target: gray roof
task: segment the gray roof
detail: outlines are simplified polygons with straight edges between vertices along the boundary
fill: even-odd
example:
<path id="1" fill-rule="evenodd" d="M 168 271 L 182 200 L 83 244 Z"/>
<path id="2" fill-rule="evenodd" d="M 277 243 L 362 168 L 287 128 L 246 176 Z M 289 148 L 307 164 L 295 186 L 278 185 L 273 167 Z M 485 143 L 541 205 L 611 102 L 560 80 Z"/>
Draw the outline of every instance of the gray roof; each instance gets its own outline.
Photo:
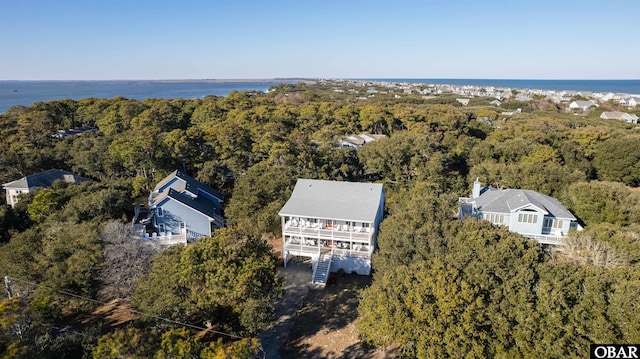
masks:
<path id="1" fill-rule="evenodd" d="M 381 199 L 384 195 L 383 185 L 375 183 L 365 183 L 302 179 L 298 179 L 291 196 L 279 213 L 279 215 L 294 216 L 313 218 L 321 218 L 367 222 L 375 222 Z"/>
<path id="2" fill-rule="evenodd" d="M 220 192 L 188 175 L 181 171 L 176 170 L 163 179 L 155 186 L 154 191 L 158 191 L 169 182 L 176 177 L 184 181 L 183 185 L 175 189 L 181 192 L 186 191 L 198 196 L 198 191 L 205 192 L 214 197 L 220 202 L 223 202 L 224 196 Z"/>
<path id="3" fill-rule="evenodd" d="M 71 172 L 58 169 L 51 169 L 46 171 L 26 176 L 11 182 L 3 184 L 4 188 L 28 189 L 39 188 L 44 188 L 51 187 L 54 181 L 61 180 L 70 183 L 83 182 L 92 180 L 90 179 L 79 176 Z"/>
<path id="4" fill-rule="evenodd" d="M 595 106 L 595 104 L 593 101 L 589 101 L 577 100 L 573 102 L 578 106 L 582 107 L 586 107 Z"/>
<path id="5" fill-rule="evenodd" d="M 152 197 L 151 206 L 159 206 L 165 199 L 170 198 L 175 200 L 193 209 L 210 217 L 214 217 L 220 214 L 219 203 L 223 201 L 223 195 L 217 191 L 180 171 L 175 171 L 158 183 L 155 187 Z M 160 192 L 160 190 L 174 178 L 178 178 L 185 181 L 178 186 L 166 188 Z M 196 196 L 195 198 L 187 194 L 186 192 L 190 193 Z M 209 196 L 202 195 L 203 192 L 208 194 Z"/>
<path id="6" fill-rule="evenodd" d="M 158 206 L 167 198 L 171 198 L 201 213 L 213 218 L 216 215 L 220 215 L 216 212 L 216 208 L 213 202 L 209 199 L 200 196 L 196 198 L 192 198 L 169 187 L 169 190 L 162 193 L 154 200 L 154 205 Z"/>
<path id="7" fill-rule="evenodd" d="M 490 187 L 489 189 L 476 198 L 470 200 L 474 200 L 479 211 L 486 212 L 503 213 L 507 214 L 517 209 L 532 205 L 549 215 L 558 218 L 576 219 L 557 199 L 532 190 L 512 189 L 498 190 Z"/>

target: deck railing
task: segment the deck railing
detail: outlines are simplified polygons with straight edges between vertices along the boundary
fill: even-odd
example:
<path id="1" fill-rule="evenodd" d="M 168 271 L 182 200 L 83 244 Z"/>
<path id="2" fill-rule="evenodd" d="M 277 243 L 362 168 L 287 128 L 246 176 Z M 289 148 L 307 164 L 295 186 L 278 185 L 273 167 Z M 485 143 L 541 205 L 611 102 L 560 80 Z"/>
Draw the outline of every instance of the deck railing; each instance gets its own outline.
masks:
<path id="1" fill-rule="evenodd" d="M 563 237 L 550 235 L 541 235 L 527 234 L 523 234 L 523 236 L 537 241 L 542 244 L 555 245 L 564 245 L 563 241 Z"/>
<path id="2" fill-rule="evenodd" d="M 289 255 L 314 257 L 318 256 L 321 250 L 325 251 L 330 249 L 333 255 L 347 256 L 368 258 L 370 255 L 369 250 L 369 246 L 354 245 L 354 248 L 343 249 L 330 246 L 322 246 L 306 244 L 301 241 L 296 243 L 292 242 L 286 242 L 284 248 L 285 252 Z"/>
<path id="3" fill-rule="evenodd" d="M 291 235 L 303 237 L 312 237 L 322 239 L 339 239 L 369 242 L 372 236 L 372 232 L 367 232 L 363 230 L 357 231 L 349 229 L 347 230 L 342 230 L 335 228 L 305 227 L 307 226 L 293 226 L 286 223 L 284 230 L 284 235 Z"/>

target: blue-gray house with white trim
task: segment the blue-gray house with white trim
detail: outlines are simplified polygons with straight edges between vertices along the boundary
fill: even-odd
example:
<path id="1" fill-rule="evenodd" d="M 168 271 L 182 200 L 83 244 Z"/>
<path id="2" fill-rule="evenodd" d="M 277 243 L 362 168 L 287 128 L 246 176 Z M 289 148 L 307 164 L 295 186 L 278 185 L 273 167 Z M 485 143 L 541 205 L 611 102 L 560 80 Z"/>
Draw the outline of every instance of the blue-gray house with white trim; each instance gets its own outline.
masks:
<path id="1" fill-rule="evenodd" d="M 497 189 L 490 186 L 482 187 L 480 182 L 477 178 L 473 187 L 471 198 L 460 198 L 458 218 L 472 217 L 489 221 L 496 225 L 507 226 L 510 231 L 515 232 L 544 244 L 562 244 L 562 239 L 572 229 L 582 230 L 582 226 L 578 222 L 575 216 L 556 199 L 532 190 L 514 189 Z"/>
<path id="2" fill-rule="evenodd" d="M 225 222 L 221 212 L 221 206 L 223 202 L 223 195 L 212 188 L 200 182 L 181 171 L 174 171 L 157 184 L 148 199 L 149 211 L 146 222 L 154 228 L 154 233 L 158 237 L 186 243 L 201 237 L 210 236 L 215 229 L 223 227 Z"/>

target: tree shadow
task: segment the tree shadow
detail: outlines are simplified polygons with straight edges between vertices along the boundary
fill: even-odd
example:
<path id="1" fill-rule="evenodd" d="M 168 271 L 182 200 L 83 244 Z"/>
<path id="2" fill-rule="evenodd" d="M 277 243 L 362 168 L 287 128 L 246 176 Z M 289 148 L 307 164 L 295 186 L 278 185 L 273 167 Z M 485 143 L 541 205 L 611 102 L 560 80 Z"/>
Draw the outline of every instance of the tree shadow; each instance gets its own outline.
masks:
<path id="1" fill-rule="evenodd" d="M 348 338 L 344 343 L 337 343 L 333 349 L 331 344 L 327 345 L 321 344 L 317 345 L 309 343 L 309 338 L 320 338 L 329 341 L 328 335 L 346 327 L 357 319 L 360 291 L 371 284 L 371 276 L 349 275 L 338 275 L 334 284 L 330 285 L 323 289 L 312 289 L 307 296 L 303 306 L 296 314 L 293 326 L 282 352 L 283 358 L 343 358 L 362 357 L 367 351 L 359 343 L 348 344 L 349 340 L 357 340 L 357 338 Z M 346 351 L 342 351 L 345 344 L 349 345 Z"/>

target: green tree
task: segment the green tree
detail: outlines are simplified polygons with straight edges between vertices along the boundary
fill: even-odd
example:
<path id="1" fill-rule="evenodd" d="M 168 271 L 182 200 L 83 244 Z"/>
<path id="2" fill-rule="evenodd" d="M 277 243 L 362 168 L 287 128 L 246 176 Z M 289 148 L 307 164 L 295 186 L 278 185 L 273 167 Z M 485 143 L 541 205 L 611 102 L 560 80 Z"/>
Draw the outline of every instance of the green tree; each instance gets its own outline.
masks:
<path id="1" fill-rule="evenodd" d="M 273 301 L 280 292 L 280 282 L 276 274 L 276 260 L 270 251 L 270 246 L 258 237 L 245 234 L 234 228 L 219 229 L 211 238 L 203 238 L 183 249 L 175 249 L 161 255 L 155 262 L 148 276 L 142 279 L 134 295 L 134 305 L 144 312 L 200 323 L 215 323 L 226 330 L 242 333 L 255 333 L 269 324 L 273 310 Z"/>
<path id="2" fill-rule="evenodd" d="M 568 186 L 562 197 L 564 205 L 569 208 L 583 221 L 588 225 L 603 223 L 607 223 L 616 224 L 624 226 L 634 223 L 638 223 L 640 219 L 640 194 L 631 190 L 627 187 L 620 183 L 610 182 L 591 181 L 593 182 L 577 182 Z"/>
<path id="3" fill-rule="evenodd" d="M 248 169 L 247 173 L 237 179 L 234 189 L 232 198 L 225 212 L 231 224 L 241 226 L 244 230 L 259 234 L 266 232 L 276 232 L 280 230 L 280 219 L 277 213 L 286 201 L 294 187 L 297 176 L 294 169 L 280 166 L 273 166 L 266 162 L 262 162 Z"/>
<path id="4" fill-rule="evenodd" d="M 640 141 L 640 136 L 626 136 L 621 138 L 612 138 L 600 143 L 597 147 L 594 157 L 594 166 L 597 171 L 599 179 L 609 181 L 618 181 L 630 186 L 635 187 L 640 186 L 640 146 L 637 145 Z"/>

